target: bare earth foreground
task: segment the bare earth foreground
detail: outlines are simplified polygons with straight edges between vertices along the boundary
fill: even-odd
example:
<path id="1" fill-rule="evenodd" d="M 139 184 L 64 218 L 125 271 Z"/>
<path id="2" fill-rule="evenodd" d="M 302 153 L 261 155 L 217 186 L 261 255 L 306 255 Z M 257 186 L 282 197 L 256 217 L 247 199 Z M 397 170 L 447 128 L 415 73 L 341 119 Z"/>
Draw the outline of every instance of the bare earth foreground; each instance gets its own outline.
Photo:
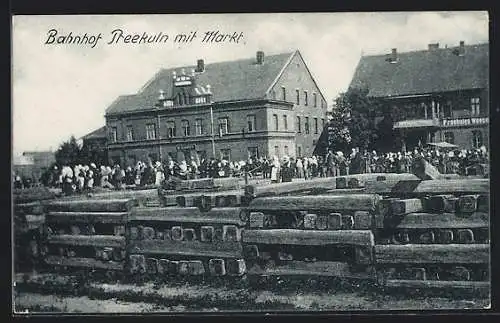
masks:
<path id="1" fill-rule="evenodd" d="M 228 285 L 216 287 L 211 284 L 192 284 L 185 282 L 155 284 L 151 282 L 141 284 L 105 283 L 91 283 L 82 288 L 71 283 L 71 278 L 56 277 L 52 275 L 36 275 L 28 278 L 18 276 L 14 289 L 14 309 L 17 314 L 42 312 L 47 314 L 60 312 L 71 313 L 98 313 L 179 312 L 262 311 L 276 312 L 283 311 L 351 311 L 374 310 L 416 310 L 485 309 L 489 308 L 489 299 L 472 296 L 467 297 L 410 295 L 336 290 L 319 291 L 283 290 L 251 290 Z"/>

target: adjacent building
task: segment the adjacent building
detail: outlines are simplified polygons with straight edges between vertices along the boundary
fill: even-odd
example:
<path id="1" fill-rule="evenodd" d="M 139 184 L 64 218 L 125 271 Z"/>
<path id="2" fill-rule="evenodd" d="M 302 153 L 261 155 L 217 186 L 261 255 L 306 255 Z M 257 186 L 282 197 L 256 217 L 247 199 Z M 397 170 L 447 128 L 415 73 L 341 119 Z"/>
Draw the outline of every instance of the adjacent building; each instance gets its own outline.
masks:
<path id="1" fill-rule="evenodd" d="M 31 152 L 27 151 L 21 154 L 21 155 L 13 157 L 13 171 L 18 175 L 22 177 L 31 178 L 35 182 L 39 181 L 43 173 L 51 167 L 55 162 L 55 153 L 51 151 L 35 151 Z"/>
<path id="2" fill-rule="evenodd" d="M 466 45 L 462 40 L 456 47 L 439 48 L 439 44 L 429 44 L 428 49 L 424 50 L 400 53 L 395 48 L 387 55 L 362 56 L 349 87 L 368 89 L 368 96 L 381 99 L 393 111 L 393 128 L 399 132 L 401 140 L 396 145 L 403 149 L 412 149 L 419 144 L 444 141 L 454 144 L 464 149 L 476 148 L 489 143 L 489 44 Z"/>
<path id="3" fill-rule="evenodd" d="M 110 162 L 129 165 L 148 158 L 166 160 L 168 154 L 175 158 L 178 151 L 182 151 L 187 157 L 195 155 L 230 160 L 245 160 L 249 157 L 274 156 L 302 156 L 311 154 L 326 121 L 327 102 L 299 51 L 267 56 L 259 50 L 254 58 L 208 64 L 201 58 L 194 65 L 159 70 L 136 94 L 119 96 L 106 110 L 107 149 Z"/>

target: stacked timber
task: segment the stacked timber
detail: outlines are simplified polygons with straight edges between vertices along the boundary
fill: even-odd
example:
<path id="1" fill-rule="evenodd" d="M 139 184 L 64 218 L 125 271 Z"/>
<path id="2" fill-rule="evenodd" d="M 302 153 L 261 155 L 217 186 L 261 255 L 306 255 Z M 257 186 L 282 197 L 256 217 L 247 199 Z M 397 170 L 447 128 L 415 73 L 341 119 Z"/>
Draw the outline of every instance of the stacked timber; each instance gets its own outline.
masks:
<path id="1" fill-rule="evenodd" d="M 488 180 L 478 179 L 424 180 L 416 185 L 402 184 L 386 187 L 375 185 L 368 189 L 386 195 L 380 202 L 379 211 L 376 217 L 375 242 L 375 259 L 380 285 L 387 287 L 439 288 L 489 289 L 490 279 L 489 185 Z"/>
<path id="2" fill-rule="evenodd" d="M 242 232 L 242 240 L 248 268 L 248 275 L 263 277 L 273 276 L 288 277 L 312 277 L 323 276 L 353 279 L 374 279 L 373 260 L 374 237 L 372 232 L 379 196 L 374 194 L 342 194 L 338 195 L 290 196 L 259 197 L 251 201 L 245 214 L 246 229 Z"/>
<path id="3" fill-rule="evenodd" d="M 179 191 L 198 191 L 202 190 L 205 191 L 210 190 L 214 191 L 221 190 L 229 190 L 240 189 L 244 185 L 244 181 L 242 179 L 231 177 L 225 178 L 205 178 L 186 180 L 182 180 L 175 178 L 170 180 L 165 183 L 164 188 L 168 190 Z"/>
<path id="4" fill-rule="evenodd" d="M 217 207 L 217 208 L 226 207 L 239 207 L 248 203 L 246 198 L 243 194 L 243 190 L 231 190 L 212 192 L 211 191 L 195 193 L 185 193 L 171 192 L 160 189 L 158 192 L 161 202 L 161 206 L 172 207 L 197 207 L 203 211 L 208 211 L 212 208 Z"/>
<path id="5" fill-rule="evenodd" d="M 140 207 L 132 209 L 127 226 L 128 274 L 134 276 L 146 276 L 165 279 L 182 276 L 186 278 L 214 276 L 241 276 L 245 274 L 246 268 L 242 253 L 241 234 L 243 223 L 240 219 L 242 211 L 241 207 L 214 207 L 207 211 L 194 206 L 175 206 L 171 207 L 149 208 Z"/>
<path id="6" fill-rule="evenodd" d="M 13 189 L 13 196 L 14 256 L 14 260 L 16 271 L 25 270 L 31 270 L 40 265 L 40 248 L 42 241 L 40 232 L 45 220 L 45 213 L 44 202 L 56 198 L 56 194 L 45 187 L 35 187 L 23 189 Z"/>
<path id="7" fill-rule="evenodd" d="M 98 270 L 113 271 L 123 271 L 126 258 L 126 224 L 128 220 L 128 212 L 134 207 L 138 205 L 137 201 L 132 199 L 98 199 L 86 200 L 59 200 L 48 203 L 46 207 L 47 211 L 45 232 L 47 244 L 44 249 L 44 258 L 47 265 L 62 269 L 67 268 L 88 271 Z"/>

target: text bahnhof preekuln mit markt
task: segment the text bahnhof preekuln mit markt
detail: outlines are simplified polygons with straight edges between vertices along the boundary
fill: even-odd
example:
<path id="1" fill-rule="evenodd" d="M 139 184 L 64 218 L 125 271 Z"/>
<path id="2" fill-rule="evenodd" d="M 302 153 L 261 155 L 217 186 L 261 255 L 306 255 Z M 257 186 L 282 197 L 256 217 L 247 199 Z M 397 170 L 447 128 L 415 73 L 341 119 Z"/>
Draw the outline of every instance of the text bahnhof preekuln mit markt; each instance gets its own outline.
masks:
<path id="1" fill-rule="evenodd" d="M 115 29 L 109 33 L 109 38 L 104 41 L 102 33 L 95 34 L 83 33 L 63 33 L 55 29 L 50 29 L 47 33 L 47 37 L 45 43 L 46 45 L 55 44 L 64 44 L 87 45 L 93 48 L 102 40 L 108 45 L 117 44 L 139 44 L 166 43 L 170 41 L 177 43 L 189 43 L 194 41 L 198 41 L 204 43 L 240 43 L 243 37 L 243 32 L 224 33 L 218 30 L 208 31 L 205 32 L 191 31 L 187 33 L 179 33 L 172 37 L 164 32 L 150 33 L 145 32 L 139 33 L 129 33 L 121 29 Z"/>

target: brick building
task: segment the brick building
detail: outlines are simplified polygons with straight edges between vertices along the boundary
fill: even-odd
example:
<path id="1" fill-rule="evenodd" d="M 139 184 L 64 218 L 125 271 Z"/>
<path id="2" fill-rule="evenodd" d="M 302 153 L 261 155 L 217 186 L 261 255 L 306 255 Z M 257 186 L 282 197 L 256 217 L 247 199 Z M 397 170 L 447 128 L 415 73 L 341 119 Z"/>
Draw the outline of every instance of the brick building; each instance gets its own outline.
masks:
<path id="1" fill-rule="evenodd" d="M 400 53 L 395 49 L 388 55 L 362 56 L 349 87 L 369 89 L 368 96 L 380 99 L 392 109 L 394 129 L 398 130 L 402 140 L 396 145 L 404 149 L 412 149 L 420 143 L 447 141 L 464 149 L 476 148 L 488 144 L 489 128 L 489 44 L 465 45 L 462 40 L 457 47 L 439 48 L 439 44 L 429 44 L 428 49 L 424 50 Z"/>
<path id="2" fill-rule="evenodd" d="M 326 121 L 326 101 L 309 70 L 299 51 L 290 53 L 266 56 L 259 50 L 255 58 L 207 64 L 201 58 L 196 65 L 160 70 L 137 94 L 120 96 L 107 108 L 105 116 L 108 135 L 107 145 L 110 162 L 128 164 L 148 158 L 165 160 L 168 153 L 174 157 L 179 150 L 189 157 L 195 152 L 203 156 L 236 160 L 245 160 L 250 156 L 299 156 L 311 154 Z"/>

